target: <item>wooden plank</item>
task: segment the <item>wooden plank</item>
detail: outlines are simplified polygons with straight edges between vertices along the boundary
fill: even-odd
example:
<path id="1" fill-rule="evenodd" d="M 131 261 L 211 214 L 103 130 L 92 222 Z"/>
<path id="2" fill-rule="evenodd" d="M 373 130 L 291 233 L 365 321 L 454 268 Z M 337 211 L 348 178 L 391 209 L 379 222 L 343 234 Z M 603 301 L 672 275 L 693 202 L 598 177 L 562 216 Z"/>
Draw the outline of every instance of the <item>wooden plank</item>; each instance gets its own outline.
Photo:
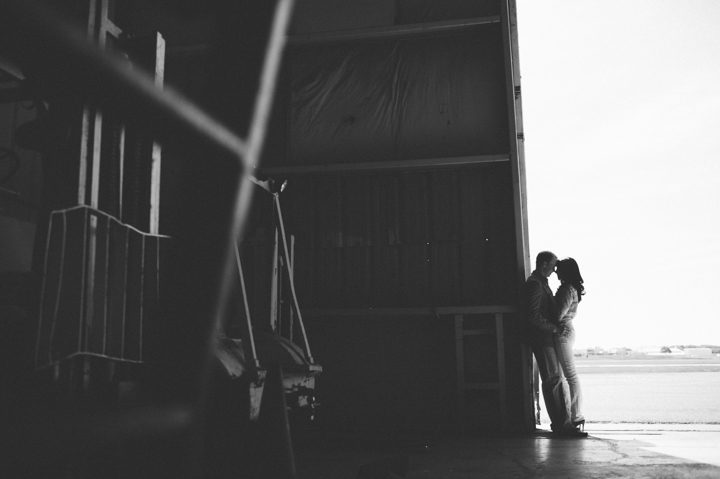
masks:
<path id="1" fill-rule="evenodd" d="M 400 274 L 400 246 L 395 244 L 392 245 L 380 244 L 373 246 L 372 261 L 372 304 L 381 307 L 386 307 L 397 306 L 400 295 L 400 287 L 401 283 Z"/>
<path id="2" fill-rule="evenodd" d="M 145 132 L 132 125 L 128 125 L 125 132 L 126 147 L 123 165 L 123 211 L 120 219 L 125 223 L 146 232 L 149 230 L 149 220 L 150 160 L 151 148 L 152 144 Z"/>
<path id="3" fill-rule="evenodd" d="M 435 171 L 427 173 L 429 190 L 427 203 L 430 214 L 428 225 L 429 247 L 430 260 L 428 264 L 431 293 L 433 304 L 457 304 L 459 299 L 460 268 L 458 244 L 457 244 L 459 221 L 459 200 L 457 188 L 457 175 L 455 171 Z"/>
<path id="4" fill-rule="evenodd" d="M 97 40 L 100 46 L 104 48 L 106 45 L 106 38 L 113 35 L 117 38 L 122 32 L 109 18 L 109 6 L 110 0 L 99 0 L 100 2 L 98 13 L 98 22 L 96 26 L 96 30 Z"/>
<path id="5" fill-rule="evenodd" d="M 351 175 L 345 175 L 340 178 L 339 192 L 342 197 L 342 224 L 343 246 L 362 246 L 370 244 L 370 229 L 369 225 L 371 220 L 369 216 L 371 209 L 371 196 L 370 181 L 366 175 L 357 176 Z"/>
<path id="6" fill-rule="evenodd" d="M 517 307 L 513 305 L 482 305 L 480 306 L 466 306 L 422 307 L 407 308 L 399 307 L 371 308 L 308 308 L 304 310 L 304 314 L 312 316 L 350 317 L 355 316 L 368 317 L 366 318 L 389 316 L 402 316 L 413 317 L 432 316 L 440 320 L 448 319 L 456 315 L 487 314 L 492 314 L 496 312 L 501 312 L 506 313 L 517 312 Z"/>
<path id="7" fill-rule="evenodd" d="M 107 305 L 109 326 L 107 334 L 107 354 L 117 358 L 122 357 L 123 350 L 124 328 L 126 313 L 126 300 L 128 237 L 130 230 L 117 221 L 111 220 L 109 232 L 109 253 L 108 274 L 109 280 Z"/>
<path id="8" fill-rule="evenodd" d="M 91 145 L 90 152 L 91 150 L 90 187 L 90 200 L 89 205 L 93 208 L 98 209 L 99 205 L 100 185 L 100 175 L 102 155 L 103 112 L 99 110 L 95 110 L 93 118 L 93 124 Z"/>
<path id="9" fill-rule="evenodd" d="M 154 141 L 152 145 L 150 173 L 150 204 L 149 233 L 154 234 L 159 233 L 160 201 L 161 173 L 162 148 L 160 142 Z M 160 33 L 156 33 L 156 52 L 154 73 L 155 79 L 155 84 L 158 88 L 162 88 L 164 83 L 166 45 L 165 40 Z"/>
<path id="10" fill-rule="evenodd" d="M 372 221 L 373 235 L 372 240 L 373 244 L 382 245 L 396 245 L 400 243 L 400 219 L 401 215 L 400 206 L 399 175 L 395 174 L 377 175 L 373 185 Z"/>
<path id="11" fill-rule="evenodd" d="M 60 302 L 61 283 L 65 265 L 64 246 L 67 239 L 65 234 L 67 227 L 66 216 L 55 213 L 50 215 L 46 242 L 41 291 L 40 306 L 39 330 L 36 338 L 35 359 L 36 367 L 43 366 L 53 361 L 52 352 L 53 333 L 58 317 L 58 309 Z"/>
<path id="12" fill-rule="evenodd" d="M 115 38 L 119 38 L 123 33 L 119 26 L 118 26 L 110 20 L 106 20 L 104 27 L 105 34 Z"/>
<path id="13" fill-rule="evenodd" d="M 465 341 L 465 378 L 467 382 L 497 383 L 497 355 L 495 345 L 496 342 L 494 333 L 491 335 L 464 335 Z M 467 327 L 469 317 L 465 316 L 465 324 Z"/>
<path id="14" fill-rule="evenodd" d="M 413 242 L 403 244 L 400 248 L 400 283 L 398 303 L 402 304 L 419 305 L 428 306 L 433 304 L 433 300 L 430 289 L 429 263 L 430 259 L 427 245 L 422 243 Z"/>
<path id="15" fill-rule="evenodd" d="M 318 178 L 316 185 L 316 219 L 318 238 L 317 236 L 316 247 L 338 247 L 342 245 L 342 197 L 339 187 L 339 181 L 337 177 L 332 175 L 326 175 Z"/>
<path id="16" fill-rule="evenodd" d="M 87 310 L 85 319 L 87 332 L 85 352 L 101 354 L 106 354 L 107 313 L 108 283 L 109 240 L 108 221 L 106 216 L 98 216 L 90 213 L 90 221 L 93 226 L 93 253 L 94 261 L 89 267 L 93 268 L 88 277 L 88 286 L 92 285 L 92 290 L 88 287 L 88 299 L 92 307 Z"/>
<path id="17" fill-rule="evenodd" d="M 460 284 L 461 280 L 460 273 L 460 257 L 459 246 L 456 241 L 431 242 L 430 251 L 429 274 L 432 292 L 433 304 L 457 304 L 461 302 L 460 296 L 461 290 Z"/>
<path id="18" fill-rule="evenodd" d="M 342 290 L 343 286 L 342 282 L 343 278 L 342 271 L 341 248 L 333 247 L 316 249 L 317 281 L 317 288 L 316 293 L 318 305 L 324 307 L 336 307 L 343 304 Z"/>
<path id="19" fill-rule="evenodd" d="M 434 0 L 394 0 L 395 8 L 395 24 L 407 24 L 423 22 L 473 18 L 478 17 L 486 17 L 499 14 L 500 6 L 498 0 L 476 0 L 472 1 L 462 0 L 445 0 L 441 2 Z"/>
<path id="20" fill-rule="evenodd" d="M 80 209 L 66 210 L 60 213 L 66 228 L 63 235 L 63 264 L 62 273 L 58 286 L 59 302 L 57 306 L 57 313 L 51 340 L 52 356 L 55 360 L 64 358 L 69 355 L 83 350 L 83 333 L 85 302 L 85 275 L 88 231 L 85 211 Z"/>
<path id="21" fill-rule="evenodd" d="M 483 275 L 485 300 L 492 303 L 502 303 L 515 301 L 517 296 L 518 281 L 515 269 L 508 265 L 515 264 L 516 240 L 512 217 L 511 174 L 509 165 L 488 168 L 482 180 L 482 202 L 487 208 L 486 219 L 487 223 L 484 229 L 483 253 L 484 265 Z"/>
<path id="22" fill-rule="evenodd" d="M 317 273 L 314 267 L 315 257 L 318 251 L 313 248 L 296 246 L 295 251 L 293 272 L 295 276 L 295 283 L 298 299 L 301 305 L 312 305 L 316 303 L 315 278 Z"/>
<path id="23" fill-rule="evenodd" d="M 426 244 L 429 240 L 428 232 L 429 226 L 428 221 L 429 217 L 428 198 L 428 178 L 426 173 L 402 173 L 400 176 L 400 205 L 401 219 L 400 238 L 403 245 L 415 245 Z"/>
<path id="24" fill-rule="evenodd" d="M 147 341 L 158 330 L 156 322 L 161 319 L 158 312 L 160 306 L 159 261 L 159 246 L 160 238 L 152 235 L 143 235 L 144 242 L 143 273 L 143 294 L 142 298 L 143 306 L 140 328 L 140 345 L 139 343 L 140 355 L 139 360 L 144 360 L 147 355 L 148 348 Z"/>
<path id="25" fill-rule="evenodd" d="M 514 233 L 512 181 L 512 170 L 509 164 L 495 165 L 484 169 L 480 184 L 481 202 L 487 205 L 493 205 L 494 207 L 488 209 L 486 219 L 489 223 L 486 231 L 491 234 L 495 233 L 499 230 L 507 231 L 511 236 Z"/>
<path id="26" fill-rule="evenodd" d="M 491 301 L 488 291 L 492 280 L 487 273 L 487 243 L 489 239 L 487 230 L 490 225 L 490 211 L 496 206 L 484 198 L 483 181 L 487 168 L 467 168 L 459 178 L 460 199 L 460 230 L 461 242 L 459 250 L 460 275 L 462 279 L 460 286 L 460 294 L 462 302 L 487 302 Z"/>
<path id="27" fill-rule="evenodd" d="M 325 200 L 322 198 L 316 198 L 315 189 L 317 183 L 323 181 L 324 177 L 315 178 L 308 176 L 289 178 L 286 190 L 281 195 L 280 199 L 282 204 L 284 217 L 288 233 L 295 235 L 298 247 L 303 248 L 312 247 L 316 241 L 316 219 L 318 206 L 316 202 Z M 269 202 L 267 195 L 263 194 L 254 203 L 253 207 L 260 202 Z"/>
<path id="28" fill-rule="evenodd" d="M 460 284 L 460 300 L 463 304 L 484 303 L 488 302 L 490 297 L 486 294 L 487 288 L 487 278 L 483 275 L 484 265 L 484 244 L 477 242 L 463 241 L 459 246 L 459 257 L 460 269 L 459 273 L 462 280 Z"/>
<path id="29" fill-rule="evenodd" d="M 464 331 L 464 335 L 467 336 L 486 335 L 490 335 L 495 336 L 495 331 L 494 329 L 486 328 L 484 329 L 481 328 L 477 329 L 465 329 Z"/>
<path id="30" fill-rule="evenodd" d="M 274 247 L 272 243 L 244 243 L 241 248 L 241 258 L 246 280 L 246 292 L 248 296 L 248 301 L 251 311 L 253 322 L 257 327 L 266 328 L 270 326 L 270 306 L 271 302 L 270 291 L 272 279 L 273 259 L 273 253 Z M 239 288 L 239 276 L 235 280 Z M 241 307 L 239 313 L 244 315 Z"/>
<path id="31" fill-rule="evenodd" d="M 508 117 L 510 144 L 510 162 L 512 169 L 513 184 L 514 214 L 517 241 L 516 248 L 517 272 L 518 280 L 524 280 L 530 271 L 527 207 L 527 198 L 524 151 L 524 133 L 522 121 L 522 103 L 519 65 L 517 21 L 515 0 L 502 0 L 501 22 L 505 63 L 506 79 L 506 94 L 508 109 Z"/>
<path id="32" fill-rule="evenodd" d="M 93 114 L 90 107 L 84 105 L 82 113 L 80 138 L 79 157 L 77 202 L 82 205 L 88 203 L 87 195 L 89 162 L 89 151 L 91 139 L 91 130 L 90 126 L 93 121 Z"/>
<path id="33" fill-rule="evenodd" d="M 104 129 L 101 142 L 101 155 L 102 160 L 99 173 L 98 198 L 97 208 L 117 218 L 121 217 L 123 157 L 124 146 L 122 142 L 124 138 L 124 128 L 116 115 L 109 112 L 105 114 L 103 123 Z"/>
<path id="34" fill-rule="evenodd" d="M 475 168 L 468 168 L 463 170 L 459 178 L 460 212 L 460 228 L 462 240 L 476 242 L 484 240 L 485 236 L 482 231 L 486 225 L 487 219 L 487 213 L 482 198 L 482 180 L 485 169 Z"/>
<path id="35" fill-rule="evenodd" d="M 499 396 L 500 411 L 502 430 L 508 430 L 507 405 L 506 382 L 506 370 L 504 332 L 504 321 L 503 314 L 499 312 L 494 315 L 495 322 L 497 349 L 498 386 Z"/>
<path id="36" fill-rule="evenodd" d="M 497 312 L 514 312 L 518 310 L 515 305 L 488 305 L 486 306 L 477 306 L 455 307 L 442 307 L 436 308 L 437 313 L 442 315 L 449 314 L 485 314 Z"/>
<path id="37" fill-rule="evenodd" d="M 131 229 L 128 240 L 128 265 L 126 307 L 125 326 L 123 346 L 123 359 L 138 360 L 141 356 L 141 327 L 143 315 L 143 290 L 144 242 L 141 234 Z"/>
<path id="38" fill-rule="evenodd" d="M 400 171 L 408 171 L 432 168 L 455 168 L 465 166 L 508 162 L 511 158 L 506 154 L 490 154 L 486 155 L 475 155 L 438 158 L 431 158 L 385 161 L 337 163 L 329 163 L 312 165 L 292 166 L 281 166 L 269 168 L 260 168 L 257 173 L 267 176 L 295 175 L 342 172 L 346 173 L 363 171 L 365 172 L 395 170 Z"/>
<path id="39" fill-rule="evenodd" d="M 87 154 L 89 158 L 85 157 L 84 166 L 81 153 L 81 169 L 86 169 L 80 175 L 85 181 L 81 185 L 81 189 L 89 189 L 91 198 L 87 198 L 87 192 L 83 191 L 81 204 L 87 204 L 96 209 L 99 207 L 99 181 L 100 157 L 98 152 L 101 147 L 101 138 L 102 118 L 100 110 L 92 110 L 92 116 L 88 116 L 88 121 L 93 123 L 93 136 L 87 136 Z M 106 32 L 103 27 L 107 16 L 108 0 L 88 0 L 88 14 L 87 31 L 88 41 L 96 43 L 102 50 L 106 44 Z"/>
<path id="40" fill-rule="evenodd" d="M 288 42 L 291 47 L 345 42 L 372 41 L 392 39 L 402 39 L 459 33 L 487 25 L 500 23 L 500 16 L 492 16 L 410 24 L 367 28 L 361 29 L 327 32 L 302 35 L 291 35 Z"/>
<path id="41" fill-rule="evenodd" d="M 128 200 L 127 206 L 122 216 L 125 221 L 151 234 L 159 233 L 161 171 L 162 147 L 147 132 L 129 123 L 127 137 L 128 141 L 127 176 L 124 180 L 129 184 L 124 193 Z M 165 58 L 165 41 L 161 34 L 155 32 L 150 34 L 122 40 L 122 47 L 129 56 L 132 63 L 151 73 L 154 85 L 158 91 L 162 91 L 164 82 Z"/>
<path id="42" fill-rule="evenodd" d="M 454 316 L 455 336 L 456 368 L 457 415 L 457 422 L 460 429 L 463 430 L 465 423 L 465 397 L 466 385 L 465 377 L 464 336 L 463 332 L 464 324 L 464 319 L 462 314 L 457 314 Z"/>
<path id="43" fill-rule="evenodd" d="M 340 248 L 342 257 L 343 287 L 343 304 L 350 306 L 361 306 L 370 304 L 370 288 L 371 274 L 369 266 L 370 262 L 370 246 L 348 246 Z"/>
<path id="44" fill-rule="evenodd" d="M 442 241 L 458 241 L 460 234 L 460 197 L 458 181 L 458 170 L 446 171 L 434 171 L 428 174 L 430 183 L 429 206 L 431 215 L 430 234 L 433 242 Z M 463 169 L 459 174 L 464 174 Z"/>
<path id="45" fill-rule="evenodd" d="M 466 382 L 465 387 L 466 390 L 499 390 L 499 384 L 495 382 Z"/>

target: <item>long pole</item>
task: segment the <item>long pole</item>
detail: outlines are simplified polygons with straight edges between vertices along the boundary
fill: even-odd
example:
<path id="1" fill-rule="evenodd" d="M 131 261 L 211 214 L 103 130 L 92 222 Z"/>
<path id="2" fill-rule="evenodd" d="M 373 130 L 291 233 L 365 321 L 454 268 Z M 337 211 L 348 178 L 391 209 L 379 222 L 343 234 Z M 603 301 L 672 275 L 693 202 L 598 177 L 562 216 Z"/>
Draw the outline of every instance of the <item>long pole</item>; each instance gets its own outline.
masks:
<path id="1" fill-rule="evenodd" d="M 235 249 L 235 255 L 237 267 L 242 293 L 246 319 L 249 341 L 254 365 L 256 369 L 261 368 L 257 354 L 249 306 L 246 286 L 239 250 L 236 244 Z"/>
<path id="2" fill-rule="evenodd" d="M 290 260 L 290 258 L 286 236 L 279 198 L 279 193 L 273 193 L 273 198 L 278 218 L 278 222 L 280 230 L 280 235 L 282 243 L 285 262 L 288 272 L 289 283 L 294 307 L 297 314 L 297 319 L 302 335 L 308 360 L 311 364 L 314 364 L 314 360 L 312 356 L 299 305 L 294 284 L 293 266 Z"/>

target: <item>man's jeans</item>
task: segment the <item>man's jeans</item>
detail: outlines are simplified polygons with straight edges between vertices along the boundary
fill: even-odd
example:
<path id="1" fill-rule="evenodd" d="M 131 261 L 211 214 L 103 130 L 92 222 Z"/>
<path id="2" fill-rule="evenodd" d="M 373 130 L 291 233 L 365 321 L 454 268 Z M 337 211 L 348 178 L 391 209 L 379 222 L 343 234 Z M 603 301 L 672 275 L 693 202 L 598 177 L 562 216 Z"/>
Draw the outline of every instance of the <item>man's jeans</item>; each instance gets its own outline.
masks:
<path id="1" fill-rule="evenodd" d="M 570 416 L 573 423 L 584 419 L 581 409 L 582 399 L 581 389 L 576 371 L 572 348 L 574 341 L 574 337 L 555 336 L 555 347 L 556 353 L 561 369 L 569 388 L 569 398 Z"/>
<path id="2" fill-rule="evenodd" d="M 545 345 L 533 344 L 532 348 L 538 367 L 544 400 L 549 417 L 551 421 L 551 427 L 553 431 L 558 431 L 572 427 L 570 420 L 569 393 L 568 385 L 563 376 L 562 372 L 555 349 L 553 345 Z"/>

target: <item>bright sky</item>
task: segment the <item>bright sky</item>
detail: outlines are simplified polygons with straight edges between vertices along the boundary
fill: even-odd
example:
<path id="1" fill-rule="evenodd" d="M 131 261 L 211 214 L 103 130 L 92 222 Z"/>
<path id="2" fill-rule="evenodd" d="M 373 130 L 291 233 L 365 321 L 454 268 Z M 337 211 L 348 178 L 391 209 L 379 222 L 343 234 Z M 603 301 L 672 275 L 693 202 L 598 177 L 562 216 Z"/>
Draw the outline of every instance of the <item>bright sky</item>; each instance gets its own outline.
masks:
<path id="1" fill-rule="evenodd" d="M 547 248 L 561 257 L 573 256 L 580 265 L 587 292 L 576 316 L 577 347 L 646 346 L 680 344 L 720 344 L 720 138 L 720 0 L 517 0 L 520 62 L 528 194 L 530 257 Z"/>

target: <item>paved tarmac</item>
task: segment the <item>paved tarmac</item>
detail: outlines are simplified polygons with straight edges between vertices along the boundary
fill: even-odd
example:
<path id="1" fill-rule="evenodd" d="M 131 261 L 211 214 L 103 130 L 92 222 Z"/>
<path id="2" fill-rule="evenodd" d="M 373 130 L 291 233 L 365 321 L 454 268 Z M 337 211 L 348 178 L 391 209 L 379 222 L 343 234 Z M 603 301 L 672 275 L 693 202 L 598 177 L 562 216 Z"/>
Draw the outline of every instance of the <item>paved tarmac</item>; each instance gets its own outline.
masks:
<path id="1" fill-rule="evenodd" d="M 684 427 L 656 425 L 596 425 L 588 424 L 588 439 L 559 438 L 542 429 L 530 434 L 503 434 L 484 436 L 447 436 L 427 441 L 417 438 L 368 438 L 353 441 L 341 440 L 320 441 L 300 451 L 296 458 L 299 479 L 394 479 L 401 477 L 412 479 L 542 478 L 713 478 L 720 478 L 720 426 Z"/>
<path id="2" fill-rule="evenodd" d="M 593 437 L 614 440 L 622 442 L 629 441 L 646 450 L 702 463 L 711 464 L 720 467 L 720 424 L 707 425 L 703 424 L 596 424 L 591 426 L 593 430 Z"/>

